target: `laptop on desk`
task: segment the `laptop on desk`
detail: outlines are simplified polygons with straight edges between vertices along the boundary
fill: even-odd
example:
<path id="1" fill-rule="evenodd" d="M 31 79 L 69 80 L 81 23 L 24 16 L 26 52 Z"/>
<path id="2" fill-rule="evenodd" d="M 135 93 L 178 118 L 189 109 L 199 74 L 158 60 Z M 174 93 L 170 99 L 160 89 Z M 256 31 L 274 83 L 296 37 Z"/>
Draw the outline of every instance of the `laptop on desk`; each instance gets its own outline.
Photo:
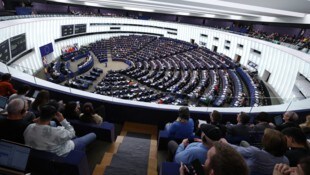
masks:
<path id="1" fill-rule="evenodd" d="M 282 124 L 283 123 L 283 119 L 282 115 L 279 115 L 274 117 L 274 122 L 276 126 L 278 126 Z"/>
<path id="2" fill-rule="evenodd" d="M 8 99 L 6 97 L 0 96 L 0 112 L 4 111 L 6 106 L 8 102 Z"/>
<path id="3" fill-rule="evenodd" d="M 0 175 L 26 175 L 26 170 L 31 148 L 20 144 L 4 140 L 0 140 Z"/>
<path id="4" fill-rule="evenodd" d="M 0 97 L 0 109 L 3 109 L 1 110 L 5 109 L 6 106 L 8 102 L 8 98 L 1 96 Z"/>

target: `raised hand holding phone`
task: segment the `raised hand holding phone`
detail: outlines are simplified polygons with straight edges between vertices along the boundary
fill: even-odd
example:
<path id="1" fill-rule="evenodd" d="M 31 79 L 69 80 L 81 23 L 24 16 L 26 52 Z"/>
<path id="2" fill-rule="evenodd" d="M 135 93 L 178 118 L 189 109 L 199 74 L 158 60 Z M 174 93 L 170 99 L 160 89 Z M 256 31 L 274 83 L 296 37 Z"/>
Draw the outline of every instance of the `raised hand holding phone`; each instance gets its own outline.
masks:
<path id="1" fill-rule="evenodd" d="M 55 117 L 58 122 L 62 122 L 64 119 L 63 115 L 61 114 L 63 113 L 57 112 L 55 116 Z"/>

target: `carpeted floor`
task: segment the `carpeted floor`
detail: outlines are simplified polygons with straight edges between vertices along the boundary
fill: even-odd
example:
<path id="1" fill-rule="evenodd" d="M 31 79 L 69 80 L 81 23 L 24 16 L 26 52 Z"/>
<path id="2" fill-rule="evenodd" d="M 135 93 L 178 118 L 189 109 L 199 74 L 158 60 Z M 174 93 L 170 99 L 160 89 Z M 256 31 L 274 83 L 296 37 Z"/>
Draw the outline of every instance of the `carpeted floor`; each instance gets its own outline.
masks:
<path id="1" fill-rule="evenodd" d="M 100 163 L 105 153 L 110 147 L 112 143 L 99 140 L 96 140 L 88 146 L 86 151 L 90 172 L 94 172 L 93 171 L 96 165 Z M 115 136 L 119 136 L 123 126 L 122 124 L 121 124 L 114 123 L 115 129 Z"/>
<path id="2" fill-rule="evenodd" d="M 144 134 L 128 132 L 123 141 L 119 147 L 117 153 L 113 156 L 111 164 L 106 169 L 104 174 L 107 175 L 147 175 L 148 168 L 148 164 L 150 145 L 151 144 L 150 140 L 152 136 L 148 134 Z"/>

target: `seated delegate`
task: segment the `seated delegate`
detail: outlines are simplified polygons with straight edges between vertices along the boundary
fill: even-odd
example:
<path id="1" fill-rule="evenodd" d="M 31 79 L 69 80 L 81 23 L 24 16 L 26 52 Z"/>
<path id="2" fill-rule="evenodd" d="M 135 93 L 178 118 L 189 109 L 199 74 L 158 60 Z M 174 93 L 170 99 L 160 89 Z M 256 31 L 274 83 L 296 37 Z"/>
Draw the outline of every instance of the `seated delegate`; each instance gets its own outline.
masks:
<path id="1" fill-rule="evenodd" d="M 176 138 L 193 138 L 194 127 L 194 123 L 192 119 L 191 120 L 190 115 L 188 107 L 180 107 L 179 112 L 179 116 L 176 121 L 175 120 L 172 124 L 168 123 L 166 126 L 166 129 L 168 132 L 169 137 Z"/>

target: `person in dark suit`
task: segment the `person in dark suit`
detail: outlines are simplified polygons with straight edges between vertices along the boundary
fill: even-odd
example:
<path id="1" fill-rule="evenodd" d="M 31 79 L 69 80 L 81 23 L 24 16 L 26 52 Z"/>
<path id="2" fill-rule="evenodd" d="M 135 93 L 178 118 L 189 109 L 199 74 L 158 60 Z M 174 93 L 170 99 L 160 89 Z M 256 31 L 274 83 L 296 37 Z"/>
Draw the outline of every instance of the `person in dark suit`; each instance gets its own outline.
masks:
<path id="1" fill-rule="evenodd" d="M 227 136 L 226 138 L 231 142 L 229 143 L 234 143 L 238 144 L 240 141 L 244 140 L 248 140 L 250 136 L 249 130 L 250 132 L 250 127 L 248 126 L 249 120 L 249 116 L 244 112 L 242 112 L 237 115 L 237 124 L 235 125 L 228 125 L 227 128 Z"/>
<path id="2" fill-rule="evenodd" d="M 219 127 L 219 129 L 220 129 L 222 133 L 222 137 L 225 137 L 226 136 L 226 132 L 227 130 L 226 126 L 222 124 L 222 114 L 216 110 L 213 110 L 213 111 L 210 115 L 211 124 L 215 126 Z"/>
<path id="3" fill-rule="evenodd" d="M 270 125 L 269 117 L 268 113 L 264 112 L 260 112 L 256 118 L 257 124 L 252 127 L 252 131 L 258 132 L 262 132 L 267 128 L 272 128 L 273 130 L 274 126 Z"/>

